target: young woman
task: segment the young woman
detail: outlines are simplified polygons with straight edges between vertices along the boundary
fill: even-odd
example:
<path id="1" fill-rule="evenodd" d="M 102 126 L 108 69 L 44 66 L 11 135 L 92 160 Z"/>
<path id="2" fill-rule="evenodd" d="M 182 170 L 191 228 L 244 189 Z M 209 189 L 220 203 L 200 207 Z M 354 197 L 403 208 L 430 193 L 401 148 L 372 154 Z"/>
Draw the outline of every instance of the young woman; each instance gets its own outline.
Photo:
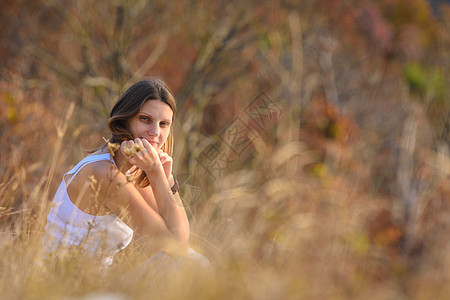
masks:
<path id="1" fill-rule="evenodd" d="M 44 254 L 47 258 L 62 252 L 76 249 L 82 253 L 102 260 L 105 265 L 111 264 L 114 254 L 128 246 L 133 236 L 140 240 L 149 256 L 158 257 L 169 255 L 177 257 L 190 257 L 207 263 L 206 259 L 189 248 L 189 223 L 178 192 L 178 184 L 172 174 L 173 161 L 171 156 L 173 143 L 172 125 L 176 111 L 175 99 L 164 82 L 159 79 L 153 78 L 135 83 L 120 97 L 112 109 L 108 123 L 112 135 L 108 143 L 99 150 L 83 159 L 70 171 L 66 173 L 55 196 L 47 220 L 46 231 L 43 238 Z"/>

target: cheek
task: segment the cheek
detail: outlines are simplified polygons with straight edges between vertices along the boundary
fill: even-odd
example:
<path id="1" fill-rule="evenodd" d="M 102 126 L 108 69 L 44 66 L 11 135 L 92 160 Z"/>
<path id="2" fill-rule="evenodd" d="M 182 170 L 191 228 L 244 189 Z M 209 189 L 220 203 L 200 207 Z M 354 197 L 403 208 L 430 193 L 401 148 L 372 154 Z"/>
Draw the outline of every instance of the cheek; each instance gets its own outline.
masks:
<path id="1" fill-rule="evenodd" d="M 135 122 L 133 120 L 129 120 L 127 126 L 127 128 L 134 137 L 135 134 L 136 129 L 135 131 L 135 129 L 136 125 L 135 127 Z"/>
<path id="2" fill-rule="evenodd" d="M 166 141 L 169 135 L 170 131 L 171 130 L 168 130 L 163 132 L 164 141 Z"/>
<path id="3" fill-rule="evenodd" d="M 144 130 L 145 132 L 145 126 L 141 126 L 143 125 L 138 122 L 135 122 L 133 128 L 135 134 L 141 134 Z"/>

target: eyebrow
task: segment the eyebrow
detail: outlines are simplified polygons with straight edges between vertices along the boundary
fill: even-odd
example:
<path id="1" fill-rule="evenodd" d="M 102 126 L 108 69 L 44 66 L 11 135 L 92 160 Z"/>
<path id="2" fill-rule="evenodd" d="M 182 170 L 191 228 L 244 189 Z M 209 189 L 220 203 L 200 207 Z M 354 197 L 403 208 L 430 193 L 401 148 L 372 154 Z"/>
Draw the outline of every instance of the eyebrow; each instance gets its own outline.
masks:
<path id="1" fill-rule="evenodd" d="M 153 119 L 155 118 L 150 114 L 145 112 L 143 112 L 141 110 L 140 114 L 143 115 L 144 115 Z M 173 121 L 170 119 L 164 118 L 166 119 L 161 120 L 163 121 L 171 123 Z"/>

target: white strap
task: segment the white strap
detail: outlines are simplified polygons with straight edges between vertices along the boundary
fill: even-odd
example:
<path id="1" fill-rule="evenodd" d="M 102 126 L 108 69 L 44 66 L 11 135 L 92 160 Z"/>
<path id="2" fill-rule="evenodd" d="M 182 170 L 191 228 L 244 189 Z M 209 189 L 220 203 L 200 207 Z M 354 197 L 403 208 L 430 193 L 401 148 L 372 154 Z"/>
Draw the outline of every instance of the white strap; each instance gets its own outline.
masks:
<path id="1" fill-rule="evenodd" d="M 67 175 L 72 175 L 69 181 L 66 185 L 68 187 L 72 181 L 81 169 L 85 166 L 91 163 L 99 161 L 107 160 L 113 162 L 115 165 L 114 161 L 109 153 L 101 153 L 103 154 L 91 155 L 86 157 L 77 164 L 77 165 L 64 175 L 64 179 Z"/>

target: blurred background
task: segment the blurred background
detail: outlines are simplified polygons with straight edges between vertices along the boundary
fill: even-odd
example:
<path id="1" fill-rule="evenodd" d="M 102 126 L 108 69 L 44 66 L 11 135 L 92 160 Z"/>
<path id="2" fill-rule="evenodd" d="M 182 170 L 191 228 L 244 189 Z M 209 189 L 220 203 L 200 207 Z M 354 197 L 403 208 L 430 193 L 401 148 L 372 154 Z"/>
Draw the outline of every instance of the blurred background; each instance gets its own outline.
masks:
<path id="1" fill-rule="evenodd" d="M 286 299 L 293 298 L 370 298 L 380 299 L 429 298 L 444 299 L 450 294 L 450 160 L 449 39 L 450 1 L 401 0 L 207 1 L 156 1 L 134 0 L 96 1 L 0 1 L 0 204 L 1 294 L 17 299 L 43 296 L 41 278 L 46 278 L 32 259 L 39 241 L 35 237 L 42 233 L 50 203 L 63 175 L 90 150 L 100 147 L 109 136 L 106 121 L 113 104 L 125 89 L 139 79 L 155 75 L 166 81 L 174 93 L 178 104 L 175 125 L 174 168 L 191 221 L 193 247 L 210 258 L 220 275 L 214 285 L 198 286 L 192 282 L 189 297 Z M 59 277 L 59 289 L 47 283 L 45 293 L 57 298 L 74 292 L 72 272 Z M 101 282 L 75 285 L 79 294 L 88 293 L 105 285 Z M 118 292 L 137 297 L 124 287 Z"/>

